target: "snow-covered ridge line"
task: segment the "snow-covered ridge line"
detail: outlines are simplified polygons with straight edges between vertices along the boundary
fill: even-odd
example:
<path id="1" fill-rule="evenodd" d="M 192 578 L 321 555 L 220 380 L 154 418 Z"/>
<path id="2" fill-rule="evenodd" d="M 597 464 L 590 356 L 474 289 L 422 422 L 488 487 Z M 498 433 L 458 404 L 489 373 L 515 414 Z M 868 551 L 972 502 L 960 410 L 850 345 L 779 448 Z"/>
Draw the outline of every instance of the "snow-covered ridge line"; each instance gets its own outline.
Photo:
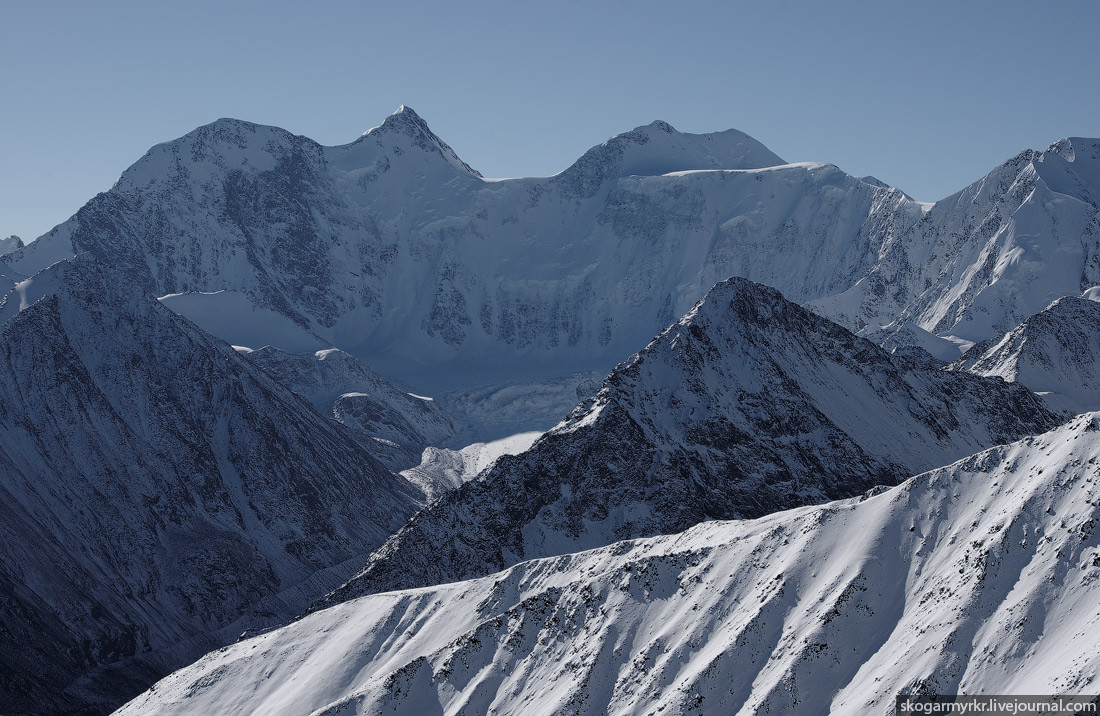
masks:
<path id="1" fill-rule="evenodd" d="M 966 370 L 977 375 L 996 376 L 1008 381 L 1018 382 L 1041 394 L 1052 408 L 1076 413 L 1100 409 L 1100 303 L 1087 298 L 1070 296 L 1059 299 L 1006 334 L 977 344 L 949 367 L 954 370 Z"/>
<path id="2" fill-rule="evenodd" d="M 235 345 L 269 344 L 297 352 L 309 341 L 341 348 L 406 386 L 437 395 L 491 383 L 536 383 L 594 371 L 604 374 L 728 276 L 741 276 L 773 287 L 847 327 L 896 344 L 915 339 L 941 355 L 1007 331 L 1053 301 L 1100 284 L 1100 142 L 1078 138 L 1057 142 L 1045 152 L 1024 151 L 968 188 L 929 207 L 872 178 L 850 176 L 830 164 L 788 163 L 742 132 L 685 134 L 660 121 L 611 137 L 554 177 L 485 182 L 456 155 L 407 106 L 347 146 L 326 147 L 280 129 L 224 119 L 150 150 L 114 186 L 46 236 L 0 259 L 24 277 L 81 249 L 141 274 L 157 295 L 185 293 L 169 303 L 183 309 L 190 295 L 226 289 L 252 304 L 246 320 L 226 320 L 203 308 L 191 314 L 203 328 Z M 500 432 L 551 427 L 541 420 Z M 552 411 L 563 415 L 572 405 L 564 402 Z M 270 341 L 254 334 L 270 327 Z"/>
<path id="3" fill-rule="evenodd" d="M 409 387 L 434 395 L 493 382 L 534 382 L 608 370 L 693 305 L 714 283 L 736 274 L 778 287 L 798 302 L 843 291 L 868 271 L 887 236 L 919 220 L 922 210 L 900 192 L 848 176 L 834 167 L 807 163 L 791 165 L 739 131 L 687 135 L 660 121 L 611 137 L 552 178 L 486 182 L 470 170 L 406 107 L 351 144 L 329 148 L 276 128 L 223 119 L 153 149 L 124 173 L 119 183 L 51 232 L 3 260 L 25 276 L 78 251 L 88 251 L 151 282 L 150 290 L 180 311 L 229 344 L 301 351 L 326 345 L 339 347 Z M 252 305 L 236 322 L 217 306 L 235 295 Z M 736 170 L 663 177 L 672 171 Z M 551 423 L 514 426 L 513 430 L 549 428 Z M 572 401 L 557 406 L 555 419 L 572 408 Z"/>
<path id="4" fill-rule="evenodd" d="M 502 458 L 478 477 L 428 505 L 376 551 L 355 577 L 320 603 L 326 605 L 365 594 L 477 577 L 525 559 L 573 552 L 626 538 L 676 532 L 707 519 L 754 517 L 783 509 L 855 495 L 877 484 L 890 484 L 983 448 L 1049 429 L 1061 421 L 1023 387 L 894 355 L 783 298 L 778 291 L 735 277 L 717 285 L 691 311 L 609 375 L 601 390 L 521 454 Z"/>
<path id="5" fill-rule="evenodd" d="M 625 542 L 581 553 L 530 561 L 482 579 L 365 597 L 321 611 L 273 632 L 227 647 L 168 677 L 118 713 L 166 715 L 208 711 L 283 714 L 448 714 L 825 713 L 859 716 L 893 714 L 895 694 L 916 692 L 986 694 L 1095 693 L 1100 666 L 1100 446 L 1100 414 L 1088 414 L 1046 434 L 988 450 L 876 494 L 741 522 L 707 522 L 677 535 Z"/>

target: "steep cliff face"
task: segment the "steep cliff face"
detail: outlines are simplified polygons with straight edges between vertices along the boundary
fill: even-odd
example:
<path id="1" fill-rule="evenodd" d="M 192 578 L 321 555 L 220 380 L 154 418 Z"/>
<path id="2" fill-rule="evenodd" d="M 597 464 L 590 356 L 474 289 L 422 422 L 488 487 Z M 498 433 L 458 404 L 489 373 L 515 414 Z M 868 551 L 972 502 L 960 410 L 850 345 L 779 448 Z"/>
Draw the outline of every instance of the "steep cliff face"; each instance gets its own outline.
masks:
<path id="1" fill-rule="evenodd" d="M 1 693 L 5 711 L 41 713 L 114 707 L 160 675 L 231 639 L 246 626 L 260 626 L 297 615 L 321 590 L 337 586 L 379 544 L 419 505 L 420 492 L 385 469 L 339 423 L 321 417 L 307 404 L 230 349 L 163 307 L 116 271 L 85 255 L 53 266 L 10 292 L 0 307 L 0 509 Z"/>
<path id="2" fill-rule="evenodd" d="M 620 539 L 679 531 L 707 519 L 745 518 L 857 494 L 877 484 L 889 484 L 986 447 L 1052 428 L 1058 421 L 1027 389 L 996 379 L 986 379 L 894 355 L 787 300 L 774 290 L 742 279 L 730 279 L 716 286 L 692 311 L 610 375 L 599 392 L 525 452 L 502 459 L 475 480 L 433 502 L 373 555 L 361 574 L 325 600 L 327 604 L 366 593 L 434 584 L 482 575 L 526 559 L 588 549 Z"/>
<path id="3" fill-rule="evenodd" d="M 1018 382 L 1043 395 L 1045 400 L 1057 409 L 1069 410 L 1076 413 L 1100 409 L 1100 303 L 1083 298 L 1065 296 L 1004 335 L 977 344 L 950 366 L 954 370 L 965 370 L 978 375 L 1000 377 L 1007 381 Z"/>
<path id="4" fill-rule="evenodd" d="M 216 652 L 162 681 L 119 714 L 189 714 L 199 712 L 461 714 L 804 713 L 889 716 L 897 693 L 982 694 L 1093 693 L 1100 664 L 1100 530 L 1100 415 L 1092 413 L 1039 437 L 985 451 L 873 495 L 746 521 L 704 523 L 678 535 L 619 543 L 592 551 L 526 562 L 482 579 L 370 596 L 309 615 L 294 624 Z"/>

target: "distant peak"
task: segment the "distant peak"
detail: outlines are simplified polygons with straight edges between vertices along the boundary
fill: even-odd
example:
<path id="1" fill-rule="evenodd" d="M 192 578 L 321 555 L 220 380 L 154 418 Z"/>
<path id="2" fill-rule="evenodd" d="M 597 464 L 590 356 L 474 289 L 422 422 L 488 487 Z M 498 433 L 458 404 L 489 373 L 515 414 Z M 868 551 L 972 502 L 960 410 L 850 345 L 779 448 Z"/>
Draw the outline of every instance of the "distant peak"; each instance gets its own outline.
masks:
<path id="1" fill-rule="evenodd" d="M 480 177 L 482 175 L 460 159 L 452 149 L 430 129 L 428 125 L 412 108 L 403 104 L 379 126 L 371 129 L 364 133 L 361 139 L 369 137 L 376 138 L 392 135 L 402 135 L 411 139 L 416 146 L 426 151 L 438 153 L 451 165 Z"/>
<path id="2" fill-rule="evenodd" d="M 742 319 L 765 316 L 765 323 L 770 320 L 773 314 L 784 311 L 795 306 L 784 297 L 778 290 L 742 277 L 733 276 L 715 284 L 685 317 L 680 322 L 696 322 L 700 320 L 717 320 L 721 322 L 728 321 L 731 309 L 740 314 Z M 760 320 L 750 320 L 754 323 L 760 323 Z"/>
<path id="3" fill-rule="evenodd" d="M 658 120 L 614 136 L 589 150 L 569 168 L 554 177 L 555 182 L 566 185 L 567 196 L 591 197 L 610 180 L 632 175 L 655 176 L 681 171 L 700 170 L 735 170 L 756 169 L 782 165 L 786 163 L 762 144 L 745 133 L 733 129 L 705 134 L 681 133 L 665 121 Z"/>
<path id="4" fill-rule="evenodd" d="M 1059 155 L 1070 162 L 1075 162 L 1079 153 L 1084 157 L 1096 157 L 1100 146 L 1100 139 L 1080 137 L 1067 137 L 1050 145 L 1045 153 Z"/>
<path id="5" fill-rule="evenodd" d="M 369 130 L 363 134 L 385 133 L 391 131 L 399 131 L 403 133 L 413 135 L 420 133 L 427 135 L 436 140 L 441 141 L 431 131 L 427 124 L 412 108 L 402 104 L 379 126 Z"/>
<path id="6" fill-rule="evenodd" d="M 639 128 L 640 129 L 650 129 L 670 134 L 675 134 L 679 132 L 669 123 L 662 120 L 655 120 L 649 124 Z"/>
<path id="7" fill-rule="evenodd" d="M 239 132 L 243 131 L 254 132 L 262 126 L 242 119 L 223 117 L 215 120 L 205 125 L 200 126 L 194 131 L 221 132 L 231 131 L 234 132 Z"/>
<path id="8" fill-rule="evenodd" d="M 770 303 L 788 303 L 784 296 L 775 288 L 738 276 L 732 276 L 714 285 L 709 293 L 711 298 L 720 299 L 736 299 L 754 301 L 762 301 Z"/>
<path id="9" fill-rule="evenodd" d="M 19 236 L 13 234 L 6 238 L 0 238 L 0 256 L 17 250 L 23 248 L 25 244 Z"/>
<path id="10" fill-rule="evenodd" d="M 221 117 L 208 124 L 211 126 L 241 126 L 248 127 L 259 126 L 254 123 L 249 121 L 231 117 Z"/>

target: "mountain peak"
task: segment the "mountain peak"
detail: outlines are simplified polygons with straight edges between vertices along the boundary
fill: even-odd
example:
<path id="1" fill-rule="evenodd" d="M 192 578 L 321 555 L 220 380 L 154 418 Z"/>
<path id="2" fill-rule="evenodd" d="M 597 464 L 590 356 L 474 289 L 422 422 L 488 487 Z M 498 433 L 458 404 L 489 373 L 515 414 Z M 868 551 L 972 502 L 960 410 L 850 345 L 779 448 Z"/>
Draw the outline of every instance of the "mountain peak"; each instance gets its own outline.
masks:
<path id="1" fill-rule="evenodd" d="M 634 175 L 643 176 L 657 176 L 674 172 L 700 170 L 747 170 L 781 165 L 787 163 L 747 134 L 734 130 L 703 134 L 682 133 L 664 121 L 658 120 L 614 136 L 589 150 L 569 168 L 555 177 L 555 181 L 568 186 L 568 194 L 579 197 L 593 197 L 607 181 Z"/>
<path id="2" fill-rule="evenodd" d="M 649 124 L 638 128 L 640 130 L 648 130 L 650 129 L 663 132 L 669 134 L 680 134 L 671 124 L 662 120 L 655 120 Z"/>
<path id="3" fill-rule="evenodd" d="M 370 134 L 378 130 L 391 130 L 399 128 L 404 131 L 413 130 L 436 136 L 431 131 L 427 124 L 412 108 L 402 104 L 378 127 L 370 130 L 365 134 Z"/>
<path id="4" fill-rule="evenodd" d="M 1043 154 L 1057 154 L 1061 156 L 1067 161 L 1072 162 L 1076 161 L 1078 153 L 1095 160 L 1100 149 L 1100 139 L 1081 137 L 1066 137 L 1051 144 Z"/>
<path id="5" fill-rule="evenodd" d="M 775 312 L 793 305 L 777 289 L 740 277 L 734 276 L 716 284 L 681 321 L 681 323 L 696 320 L 700 317 L 706 316 L 720 320 L 727 320 L 730 315 L 737 315 L 743 320 L 765 323 L 770 323 Z"/>
<path id="6" fill-rule="evenodd" d="M 414 145 L 427 152 L 440 154 L 451 166 L 479 177 L 482 175 L 460 159 L 453 149 L 434 133 L 427 124 L 412 108 L 403 104 L 380 125 L 365 132 L 359 141 L 368 137 L 377 139 L 392 136 L 404 136 L 413 140 Z"/>
<path id="7" fill-rule="evenodd" d="M 599 391 L 520 455 L 503 459 L 444 498 L 431 503 L 369 559 L 363 572 L 327 599 L 326 605 L 370 592 L 416 587 L 482 575 L 525 559 L 562 554 L 648 534 L 670 534 L 707 519 L 740 519 L 851 495 L 951 461 L 980 449 L 1054 427 L 1058 421 L 1022 386 L 941 371 L 938 366 L 894 360 L 886 351 L 788 300 L 771 288 L 737 277 L 717 284 L 695 308 L 610 374 Z"/>
<path id="8" fill-rule="evenodd" d="M 0 255 L 10 253 L 24 247 L 25 244 L 19 236 L 13 234 L 5 238 L 0 238 Z"/>

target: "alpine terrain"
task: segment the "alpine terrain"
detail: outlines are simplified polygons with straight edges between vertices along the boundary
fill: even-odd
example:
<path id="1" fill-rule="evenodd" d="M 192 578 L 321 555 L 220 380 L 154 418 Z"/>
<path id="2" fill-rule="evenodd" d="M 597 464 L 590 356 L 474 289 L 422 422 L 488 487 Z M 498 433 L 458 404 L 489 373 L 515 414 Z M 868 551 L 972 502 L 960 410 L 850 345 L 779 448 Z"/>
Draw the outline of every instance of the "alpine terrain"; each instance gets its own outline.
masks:
<path id="1" fill-rule="evenodd" d="M 319 594 L 340 584 L 421 502 L 422 492 L 385 469 L 346 427 L 317 414 L 311 406 L 253 366 L 229 346 L 210 337 L 83 253 L 17 285 L 0 304 L 0 481 L 0 702 L 4 713 L 56 713 L 110 710 L 167 672 L 232 639 L 244 629 L 288 619 L 300 613 Z"/>
<path id="2" fill-rule="evenodd" d="M 787 508 L 858 494 L 876 485 L 894 485 L 909 476 L 991 446 L 1051 428 L 1059 422 L 1029 391 L 1012 383 L 944 370 L 898 357 L 783 298 L 776 290 L 735 277 L 717 285 L 693 310 L 610 375 L 599 392 L 520 455 L 503 458 L 476 479 L 431 503 L 379 549 L 356 578 L 327 598 L 326 604 L 367 593 L 416 587 L 480 576 L 526 559 L 578 551 L 627 538 L 677 532 L 705 520 L 755 517 Z"/>
<path id="3" fill-rule="evenodd" d="M 480 579 L 359 598 L 307 616 L 294 624 L 214 652 L 167 678 L 120 711 L 120 716 L 208 713 L 393 714 L 807 714 L 893 715 L 896 693 L 991 694 L 1096 693 L 1100 656 L 1100 529 L 1100 415 L 1093 412 L 1046 434 L 992 449 L 861 497 L 740 522 L 705 522 L 680 534 L 619 543 L 589 551 L 528 562 Z"/>
<path id="4" fill-rule="evenodd" d="M 550 178 L 486 178 L 465 162 L 408 106 L 347 145 L 326 146 L 271 126 L 224 118 L 152 148 L 106 190 L 37 240 L 0 240 L 0 712 L 7 714 L 105 714 L 213 648 L 213 654 L 142 695 L 127 712 L 258 713 L 519 713 L 822 712 L 883 713 L 898 690 L 1088 690 L 1096 677 L 1096 415 L 1072 415 L 1099 408 L 1097 299 L 1100 295 L 1100 140 L 1073 137 L 1020 153 L 956 194 L 931 204 L 824 162 L 789 163 L 739 130 L 690 135 L 659 120 L 609 138 Z"/>
<path id="5" fill-rule="evenodd" d="M 1052 301 L 1100 283 L 1095 245 L 1100 168 L 1096 141 L 1076 138 L 1057 143 L 1045 152 L 1025 151 L 967 189 L 934 205 L 920 203 L 872 178 L 856 178 L 828 164 L 788 164 L 742 132 L 687 135 L 660 121 L 638 128 L 595 147 L 558 175 L 543 179 L 486 180 L 459 159 L 410 108 L 403 108 L 352 144 L 327 148 L 279 129 L 223 119 L 153 149 L 71 219 L 4 260 L 24 277 L 78 251 L 151 269 L 157 295 L 233 345 L 301 350 L 338 347 L 423 394 L 557 379 L 574 382 L 589 371 L 605 372 L 690 308 L 716 282 L 734 274 L 772 286 L 853 330 L 872 332 L 908 324 L 954 341 L 954 349 L 1005 332 Z M 538 420 L 515 429 L 546 429 L 576 398 L 569 389 Z M 492 439 L 506 433 L 494 425 L 475 437 Z"/>
<path id="6" fill-rule="evenodd" d="M 951 369 L 964 369 L 977 375 L 998 376 L 1008 381 L 1017 381 L 1040 393 L 1053 408 L 1075 413 L 1100 409 L 1100 302 L 1067 295 L 1005 334 L 977 344 L 952 364 Z"/>

